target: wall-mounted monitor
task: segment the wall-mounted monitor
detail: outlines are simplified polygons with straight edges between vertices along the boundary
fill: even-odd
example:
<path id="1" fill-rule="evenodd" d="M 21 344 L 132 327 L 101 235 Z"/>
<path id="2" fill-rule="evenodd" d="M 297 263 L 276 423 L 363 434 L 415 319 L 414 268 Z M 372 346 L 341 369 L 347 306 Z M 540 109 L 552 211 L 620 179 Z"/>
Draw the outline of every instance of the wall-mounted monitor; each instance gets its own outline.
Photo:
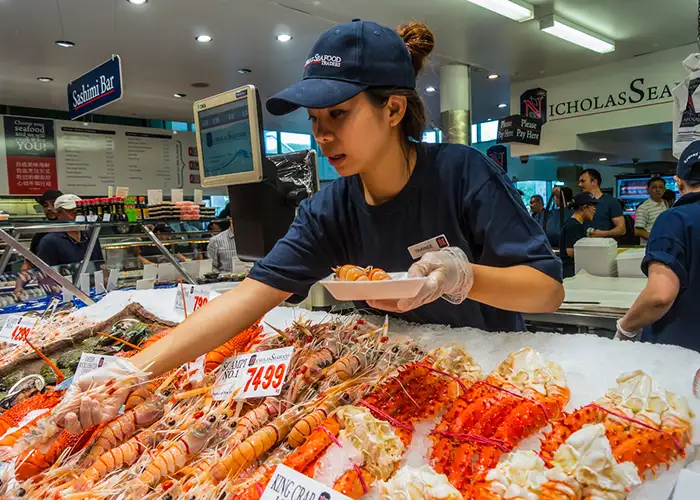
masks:
<path id="1" fill-rule="evenodd" d="M 253 85 L 247 85 L 194 103 L 194 111 L 199 162 L 202 186 L 206 188 L 211 187 L 226 186 L 261 182 L 263 178 L 263 169 L 264 151 L 261 139 L 263 135 L 260 102 L 257 90 Z"/>

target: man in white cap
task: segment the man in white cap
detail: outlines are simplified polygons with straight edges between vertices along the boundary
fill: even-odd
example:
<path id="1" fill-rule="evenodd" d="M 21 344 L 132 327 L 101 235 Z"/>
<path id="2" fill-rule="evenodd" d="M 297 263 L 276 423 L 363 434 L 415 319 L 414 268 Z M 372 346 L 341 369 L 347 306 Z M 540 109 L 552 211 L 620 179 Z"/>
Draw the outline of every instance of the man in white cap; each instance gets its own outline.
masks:
<path id="1" fill-rule="evenodd" d="M 89 236 L 79 231 L 49 233 L 40 242 L 37 254 L 43 261 L 52 266 L 70 264 L 83 261 L 88 246 Z M 55 199 L 54 206 L 59 222 L 74 222 L 77 214 L 77 201 L 82 199 L 73 194 L 65 194 Z M 89 261 L 104 261 L 101 247 L 98 239 L 90 257 Z"/>

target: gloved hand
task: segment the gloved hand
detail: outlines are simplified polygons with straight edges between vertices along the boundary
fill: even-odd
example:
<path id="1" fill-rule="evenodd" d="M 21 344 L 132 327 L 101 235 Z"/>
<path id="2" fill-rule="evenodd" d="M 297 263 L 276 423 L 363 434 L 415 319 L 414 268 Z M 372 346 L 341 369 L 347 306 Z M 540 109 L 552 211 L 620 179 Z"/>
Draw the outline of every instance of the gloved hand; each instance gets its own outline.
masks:
<path id="1" fill-rule="evenodd" d="M 57 423 L 73 434 L 78 434 L 91 427 L 110 420 L 115 417 L 131 392 L 139 385 L 143 384 L 148 378 L 148 374 L 135 367 L 128 359 L 119 358 L 116 362 L 108 367 L 102 367 L 85 374 L 72 384 L 65 395 L 60 406 L 65 406 L 73 409 L 57 415 Z M 114 380 L 114 385 L 89 395 L 83 394 L 89 390 L 107 384 L 110 380 Z M 75 411 L 77 403 L 79 399 L 79 410 Z M 111 393 L 111 389 L 116 389 Z"/>
<path id="2" fill-rule="evenodd" d="M 474 283 L 473 268 L 466 255 L 459 247 L 448 247 L 435 252 L 428 252 L 417 262 L 412 265 L 408 272 L 408 277 L 427 277 L 428 281 L 423 286 L 416 297 L 408 299 L 392 300 L 378 300 L 368 301 L 368 305 L 373 308 L 402 313 L 432 302 L 441 297 L 451 303 L 460 304 L 466 299 Z"/>
<path id="3" fill-rule="evenodd" d="M 618 320 L 616 324 L 616 334 L 614 338 L 616 340 L 638 340 L 641 338 L 642 330 L 637 330 L 633 332 L 629 332 L 624 329 L 621 325 L 621 320 Z"/>

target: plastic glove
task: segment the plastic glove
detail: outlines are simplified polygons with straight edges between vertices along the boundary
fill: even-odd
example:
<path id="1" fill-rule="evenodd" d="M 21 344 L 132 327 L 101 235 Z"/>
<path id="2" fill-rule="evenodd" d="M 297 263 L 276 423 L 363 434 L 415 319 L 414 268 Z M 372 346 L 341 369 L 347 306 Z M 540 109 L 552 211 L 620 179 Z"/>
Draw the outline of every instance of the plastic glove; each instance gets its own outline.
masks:
<path id="1" fill-rule="evenodd" d="M 459 247 L 448 247 L 436 252 L 428 252 L 417 262 L 412 265 L 408 272 L 408 277 L 427 277 L 428 279 L 419 292 L 417 296 L 409 299 L 368 301 L 369 307 L 400 313 L 412 310 L 441 298 L 453 304 L 460 304 L 466 299 L 474 283 L 473 268 L 466 255 Z"/>
<path id="2" fill-rule="evenodd" d="M 70 386 L 61 403 L 74 408 L 73 401 L 80 399 L 79 411 L 68 411 L 57 415 L 57 423 L 73 434 L 78 434 L 91 427 L 113 419 L 118 413 L 129 395 L 135 387 L 144 383 L 148 378 L 148 374 L 135 367 L 128 359 L 118 358 L 109 367 L 105 366 L 92 371 L 82 376 Z M 92 396 L 81 394 L 90 389 L 106 384 L 111 380 L 117 381 L 114 386 L 116 390 L 105 397 L 97 397 L 109 392 L 107 388 L 104 392 L 96 393 Z M 117 382 L 129 380 L 129 384 L 120 384 Z"/>
<path id="3" fill-rule="evenodd" d="M 639 340 L 641 337 L 642 331 L 641 329 L 633 332 L 629 332 L 622 328 L 621 324 L 621 320 L 618 320 L 616 324 L 616 334 L 614 338 L 616 340 Z"/>

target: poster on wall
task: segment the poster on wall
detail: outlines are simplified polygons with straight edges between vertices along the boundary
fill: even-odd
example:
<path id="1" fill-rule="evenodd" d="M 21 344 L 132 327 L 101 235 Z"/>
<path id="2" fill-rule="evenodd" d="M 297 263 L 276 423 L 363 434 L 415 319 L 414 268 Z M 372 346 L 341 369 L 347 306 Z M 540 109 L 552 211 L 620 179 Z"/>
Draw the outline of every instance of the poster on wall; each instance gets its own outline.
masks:
<path id="1" fill-rule="evenodd" d="M 3 118 L 5 151 L 9 194 L 20 195 L 39 195 L 49 189 L 58 189 L 58 178 L 56 162 L 56 146 L 54 134 L 54 121 L 45 119 L 6 116 Z"/>

